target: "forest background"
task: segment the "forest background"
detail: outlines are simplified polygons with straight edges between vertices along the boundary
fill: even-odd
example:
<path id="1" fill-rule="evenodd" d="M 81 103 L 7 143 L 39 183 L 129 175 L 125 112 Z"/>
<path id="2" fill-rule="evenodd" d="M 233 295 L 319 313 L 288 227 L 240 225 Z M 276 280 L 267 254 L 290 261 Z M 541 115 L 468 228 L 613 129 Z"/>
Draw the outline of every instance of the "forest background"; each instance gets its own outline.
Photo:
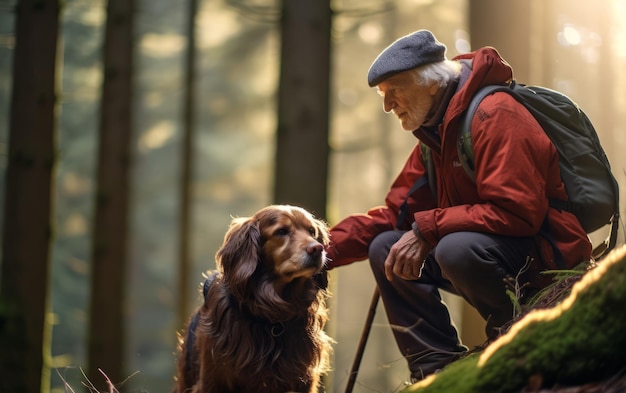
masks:
<path id="1" fill-rule="evenodd" d="M 185 163 L 185 111 L 190 2 L 136 1 L 134 15 L 131 163 L 128 196 L 127 248 L 124 280 L 108 283 L 113 288 L 123 286 L 123 374 L 128 377 L 122 391 L 169 392 L 174 371 L 176 332 L 183 328 L 180 313 L 199 304 L 198 288 L 204 271 L 215 267 L 213 257 L 232 217 L 250 215 L 263 206 L 279 200 L 275 186 L 279 95 L 280 66 L 291 53 L 281 53 L 281 2 L 268 0 L 221 0 L 196 2 L 193 69 L 194 113 L 191 168 L 188 285 L 180 291 L 181 202 L 181 178 Z M 378 53 L 395 38 L 421 28 L 431 29 L 448 48 L 448 58 L 487 45 L 494 45 L 513 66 L 519 82 L 547 86 L 562 91 L 578 102 L 594 122 L 622 190 L 626 181 L 626 131 L 626 25 L 620 16 L 626 14 L 626 2 L 618 0 L 542 0 L 502 2 L 498 0 L 401 0 L 375 1 L 339 0 L 331 2 L 330 52 L 318 55 L 329 60 L 328 125 L 327 162 L 282 162 L 281 167 L 307 167 L 327 175 L 324 186 L 326 205 L 313 212 L 333 224 L 348 214 L 360 212 L 382 203 L 386 191 L 415 142 L 411 134 L 401 131 L 396 119 L 382 111 L 381 99 L 366 83 L 367 69 Z M 103 0 L 66 0 L 61 8 L 57 66 L 56 161 L 51 199 L 53 231 L 49 253 L 49 316 L 51 339 L 45 363 L 51 370 L 44 384 L 52 391 L 64 391 L 64 382 L 78 389 L 89 363 L 90 299 L 94 278 L 92 258 L 103 73 L 103 46 L 108 4 Z M 343 391 L 374 286 L 367 263 L 358 263 L 332 271 L 330 333 L 336 340 L 332 373 L 326 380 L 326 391 Z M 360 370 L 357 391 L 396 392 L 409 377 L 406 365 L 396 348 L 380 304 Z M 4 198 L 8 155 L 15 30 L 15 0 L 1 0 L 0 5 L 0 194 Z M 460 298 L 445 296 L 464 339 L 470 346 L 482 343 L 482 323 Z M 3 239 L 10 239 L 11 228 L 3 227 Z M 302 152 L 312 147 L 301 143 Z"/>

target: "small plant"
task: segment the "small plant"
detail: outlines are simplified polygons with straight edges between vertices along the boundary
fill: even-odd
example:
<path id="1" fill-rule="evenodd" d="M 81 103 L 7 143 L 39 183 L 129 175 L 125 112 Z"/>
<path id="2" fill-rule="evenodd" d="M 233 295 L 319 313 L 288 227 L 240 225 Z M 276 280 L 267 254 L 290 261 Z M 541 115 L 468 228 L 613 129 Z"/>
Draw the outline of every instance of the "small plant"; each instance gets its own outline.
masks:
<path id="1" fill-rule="evenodd" d="M 102 369 L 98 368 L 98 370 L 103 376 L 107 384 L 108 388 L 107 392 L 100 392 L 89 379 L 82 368 L 80 370 L 86 382 L 81 382 L 83 386 L 87 387 L 91 393 L 121 393 L 118 389 Z M 75 391 L 57 369 L 57 373 L 59 377 L 63 382 L 64 386 L 65 393 L 76 393 Z M 128 380 L 139 372 L 138 371 L 132 374 L 119 384 L 120 387 L 128 381 Z"/>

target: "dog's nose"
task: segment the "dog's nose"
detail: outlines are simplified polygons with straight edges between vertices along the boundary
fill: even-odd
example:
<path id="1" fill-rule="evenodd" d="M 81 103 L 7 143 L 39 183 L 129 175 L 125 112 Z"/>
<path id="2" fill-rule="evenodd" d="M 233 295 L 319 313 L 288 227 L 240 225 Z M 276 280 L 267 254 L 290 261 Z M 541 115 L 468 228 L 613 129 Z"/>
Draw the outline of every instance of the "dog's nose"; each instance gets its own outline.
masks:
<path id="1" fill-rule="evenodd" d="M 323 245 L 316 241 L 315 242 L 311 242 L 307 247 L 307 253 L 311 255 L 312 256 L 316 257 L 320 255 L 324 249 Z"/>

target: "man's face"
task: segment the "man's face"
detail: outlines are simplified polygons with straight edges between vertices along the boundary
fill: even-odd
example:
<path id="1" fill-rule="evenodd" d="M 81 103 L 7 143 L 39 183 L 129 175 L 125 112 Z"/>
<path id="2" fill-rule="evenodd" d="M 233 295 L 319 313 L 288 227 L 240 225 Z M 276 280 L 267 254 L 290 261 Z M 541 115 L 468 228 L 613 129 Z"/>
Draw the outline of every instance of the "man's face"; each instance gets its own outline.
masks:
<path id="1" fill-rule="evenodd" d="M 405 71 L 394 75 L 385 80 L 378 85 L 378 92 L 383 98 L 383 105 L 385 112 L 393 112 L 399 119 L 404 130 L 411 131 L 415 130 L 425 122 L 433 104 L 435 95 L 438 89 L 437 83 L 427 86 L 422 86 L 418 85 L 412 71 Z"/>

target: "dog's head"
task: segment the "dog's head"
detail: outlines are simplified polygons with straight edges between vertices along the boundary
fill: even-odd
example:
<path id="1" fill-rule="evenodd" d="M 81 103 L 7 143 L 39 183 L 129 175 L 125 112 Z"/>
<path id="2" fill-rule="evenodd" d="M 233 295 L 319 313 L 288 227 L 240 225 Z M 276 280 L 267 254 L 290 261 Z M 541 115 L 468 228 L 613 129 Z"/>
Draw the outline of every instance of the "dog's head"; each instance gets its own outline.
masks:
<path id="1" fill-rule="evenodd" d="M 216 256 L 218 269 L 222 272 L 224 281 L 235 298 L 255 313 L 268 317 L 272 313 L 277 320 L 291 317 L 291 314 L 306 312 L 307 307 L 315 300 L 318 291 L 326 289 L 327 279 L 325 267 L 326 259 L 325 247 L 329 244 L 328 226 L 322 221 L 317 219 L 304 209 L 298 207 L 285 205 L 272 205 L 262 209 L 250 217 L 234 219 Z"/>

